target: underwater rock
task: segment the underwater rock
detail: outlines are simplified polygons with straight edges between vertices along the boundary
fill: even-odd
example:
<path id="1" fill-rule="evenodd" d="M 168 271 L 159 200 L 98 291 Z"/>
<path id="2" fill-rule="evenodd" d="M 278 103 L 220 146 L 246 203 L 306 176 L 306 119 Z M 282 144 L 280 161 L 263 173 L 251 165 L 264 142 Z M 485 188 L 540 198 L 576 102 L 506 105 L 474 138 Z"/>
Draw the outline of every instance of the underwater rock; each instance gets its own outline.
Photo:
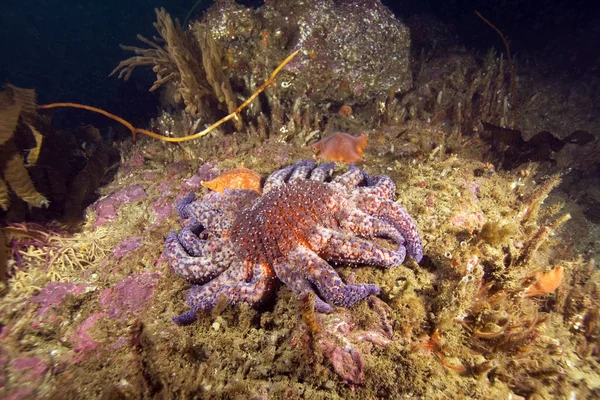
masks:
<path id="1" fill-rule="evenodd" d="M 87 353 L 95 350 L 99 348 L 100 343 L 92 338 L 88 332 L 102 317 L 102 313 L 98 312 L 93 314 L 77 327 L 75 333 L 71 336 L 70 340 L 73 344 L 73 350 L 77 353 Z"/>
<path id="2" fill-rule="evenodd" d="M 398 93 L 404 92 L 412 86 L 412 75 L 409 67 L 410 45 L 410 30 L 394 16 L 392 12 L 378 0 L 360 0 L 341 2 L 330 0 L 314 2 L 292 2 L 279 0 L 267 2 L 262 12 L 267 32 L 283 32 L 286 40 L 293 42 L 293 49 L 301 49 L 301 55 L 292 60 L 286 69 L 290 71 L 301 72 L 294 83 L 298 91 L 309 93 L 312 100 L 318 103 L 331 100 L 344 104 L 361 103 L 392 91 Z"/>
<path id="3" fill-rule="evenodd" d="M 142 237 L 133 237 L 125 239 L 114 249 L 112 254 L 115 258 L 119 259 L 140 247 L 142 244 Z"/>
<path id="4" fill-rule="evenodd" d="M 173 205 L 171 200 L 168 195 L 162 194 L 156 201 L 152 203 L 152 208 L 155 215 L 155 219 L 154 224 L 156 224 L 170 217 L 174 213 L 175 209 L 174 205 Z"/>
<path id="5" fill-rule="evenodd" d="M 119 282 L 111 288 L 106 289 L 101 293 L 99 302 L 106 315 L 112 318 L 127 318 L 142 311 L 150 300 L 154 294 L 154 288 L 159 280 L 160 273 L 145 273 L 134 276 L 129 276 Z"/>
<path id="6" fill-rule="evenodd" d="M 219 171 L 216 167 L 216 164 L 212 162 L 206 162 L 199 167 L 195 176 L 197 176 L 200 180 L 205 181 L 209 181 L 215 178 L 219 175 Z"/>
<path id="7" fill-rule="evenodd" d="M 78 295 L 85 292 L 87 286 L 83 284 L 75 284 L 67 282 L 51 282 L 46 286 L 36 295 L 30 298 L 29 301 L 40 306 L 36 312 L 36 316 L 39 317 L 45 316 L 51 309 L 59 305 L 67 295 L 71 294 L 74 295 Z"/>
<path id="8" fill-rule="evenodd" d="M 103 225 L 107 222 L 115 220 L 118 214 L 118 208 L 123 204 L 137 201 L 146 198 L 147 196 L 144 190 L 141 186 L 133 184 L 127 187 L 118 192 L 111 195 L 99 201 L 94 205 L 97 212 L 97 219 L 95 225 L 99 226 Z"/>
<path id="9" fill-rule="evenodd" d="M 48 370 L 49 366 L 47 362 L 38 357 L 23 357 L 12 360 L 12 367 L 14 371 L 26 371 L 20 379 L 20 380 L 29 382 L 38 380 L 43 377 Z"/>
<path id="10" fill-rule="evenodd" d="M 258 9 L 243 6 L 233 1 L 216 1 L 201 18 L 183 27 L 163 9 L 156 9 L 157 21 L 154 25 L 161 37 L 152 41 L 141 36 L 137 37 L 148 47 L 122 46 L 123 49 L 135 52 L 135 56 L 121 62 L 113 72 L 127 80 L 135 68 L 151 66 L 156 73 L 156 80 L 150 92 L 167 83 L 172 85 L 172 99 L 174 103 L 184 103 L 186 113 L 191 119 L 214 120 L 223 117 L 223 113 L 233 113 L 239 105 L 238 98 L 245 98 L 256 89 L 256 82 L 267 80 L 266 73 L 295 51 L 300 53 L 283 70 L 296 76 L 281 85 L 273 85 L 264 93 L 266 101 L 252 103 L 252 109 L 243 122 L 254 126 L 265 125 L 259 117 L 271 119 L 270 130 L 277 131 L 288 114 L 298 113 L 302 104 L 326 108 L 372 103 L 374 99 L 386 99 L 389 93 L 404 93 L 412 87 L 412 73 L 410 67 L 410 31 L 394 14 L 378 0 L 356 0 L 343 2 L 327 0 L 315 2 L 268 1 Z M 193 130 L 193 122 L 184 127 L 159 129 L 170 134 L 175 130 L 186 132 Z M 239 131 L 242 126 L 242 119 L 235 119 L 235 128 Z"/>

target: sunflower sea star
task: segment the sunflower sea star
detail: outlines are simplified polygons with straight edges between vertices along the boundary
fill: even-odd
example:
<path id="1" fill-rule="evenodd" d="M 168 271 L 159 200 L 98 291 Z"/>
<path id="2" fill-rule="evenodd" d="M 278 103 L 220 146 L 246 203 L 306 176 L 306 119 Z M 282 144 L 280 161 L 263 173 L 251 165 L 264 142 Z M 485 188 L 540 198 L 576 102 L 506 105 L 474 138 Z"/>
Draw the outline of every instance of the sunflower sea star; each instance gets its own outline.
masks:
<path id="1" fill-rule="evenodd" d="M 348 307 L 372 294 L 379 295 L 379 286 L 372 284 L 345 284 L 328 262 L 373 265 L 389 268 L 403 263 L 407 252 L 417 263 L 422 259 L 423 249 L 415 223 L 405 210 L 393 200 L 396 188 L 392 180 L 386 176 L 372 176 L 352 165 L 347 172 L 329 182 L 325 181 L 333 168 L 333 163 L 315 166 L 313 160 L 299 162 L 289 167 L 276 171 L 266 179 L 262 197 L 253 190 L 240 189 L 209 193 L 200 201 L 194 201 L 194 193 L 190 194 L 177 205 L 178 214 L 187 220 L 180 233 L 171 232 L 166 239 L 166 254 L 173 270 L 193 284 L 187 296 L 189 311 L 173 319 L 178 326 L 190 324 L 197 320 L 197 311 L 213 309 L 222 295 L 231 303 L 244 302 L 259 304 L 276 288 L 277 278 L 285 284 L 300 298 L 315 293 L 315 309 L 320 312 L 331 312 L 331 305 Z M 396 244 L 396 249 L 389 249 L 372 240 L 377 237 L 388 239 Z"/>

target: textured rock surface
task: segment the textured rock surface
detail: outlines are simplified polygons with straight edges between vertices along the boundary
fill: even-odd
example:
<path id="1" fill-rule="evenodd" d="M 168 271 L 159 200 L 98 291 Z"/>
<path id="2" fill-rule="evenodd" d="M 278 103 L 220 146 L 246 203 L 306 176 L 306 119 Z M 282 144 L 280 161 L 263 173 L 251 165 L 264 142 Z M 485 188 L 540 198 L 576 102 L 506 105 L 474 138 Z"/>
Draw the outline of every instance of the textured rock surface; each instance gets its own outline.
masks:
<path id="1" fill-rule="evenodd" d="M 233 51 L 233 57 L 244 63 L 256 64 L 246 52 L 249 47 L 255 47 L 251 53 L 253 57 L 266 53 L 272 59 L 278 59 L 283 55 L 298 49 L 301 53 L 285 68 L 296 74 L 293 86 L 293 99 L 304 95 L 316 103 L 331 101 L 349 103 L 363 103 L 376 97 L 386 97 L 389 91 L 404 92 L 412 86 L 412 75 L 409 68 L 410 40 L 409 29 L 392 14 L 380 1 L 364 0 L 341 2 L 327 0 L 315 2 L 268 1 L 257 12 L 229 1 L 216 2 L 207 12 L 203 20 L 209 27 L 211 32 L 220 42 Z"/>

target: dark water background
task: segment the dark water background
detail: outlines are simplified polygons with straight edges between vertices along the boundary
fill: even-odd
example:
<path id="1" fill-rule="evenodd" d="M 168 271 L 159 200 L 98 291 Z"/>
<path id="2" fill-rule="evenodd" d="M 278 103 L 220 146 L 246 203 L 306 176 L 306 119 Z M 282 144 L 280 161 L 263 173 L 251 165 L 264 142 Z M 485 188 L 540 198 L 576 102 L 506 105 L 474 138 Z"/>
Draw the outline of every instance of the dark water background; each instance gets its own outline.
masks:
<path id="1" fill-rule="evenodd" d="M 148 120 L 158 109 L 158 96 L 147 91 L 154 79 L 150 69 L 138 68 L 128 83 L 108 75 L 121 60 L 129 57 L 131 53 L 120 49 L 118 44 L 140 45 L 135 36 L 139 33 L 149 38 L 154 35 L 155 7 L 165 7 L 170 14 L 182 21 L 196 0 L 103 0 L 72 1 L 66 0 L 2 0 L 0 10 L 0 83 L 9 82 L 18 86 L 37 89 L 40 104 L 62 101 L 80 102 L 103 108 L 123 116 L 138 126 L 147 126 Z M 483 51 L 493 46 L 504 52 L 503 44 L 496 33 L 475 16 L 474 11 L 478 10 L 501 29 L 511 42 L 511 49 L 518 59 L 520 53 L 534 54 L 546 63 L 545 68 L 548 74 L 563 73 L 600 75 L 600 6 L 589 0 L 555 1 L 523 1 L 409 0 L 404 2 L 384 1 L 399 17 L 409 17 L 418 13 L 426 13 L 454 26 L 453 30 L 467 47 Z M 85 118 L 91 123 L 101 126 L 109 123 L 102 118 L 88 113 Z M 213 1 L 202 0 L 194 15 L 198 15 Z M 255 1 L 243 1 L 248 5 L 260 5 Z M 70 111 L 71 118 L 78 111 Z"/>

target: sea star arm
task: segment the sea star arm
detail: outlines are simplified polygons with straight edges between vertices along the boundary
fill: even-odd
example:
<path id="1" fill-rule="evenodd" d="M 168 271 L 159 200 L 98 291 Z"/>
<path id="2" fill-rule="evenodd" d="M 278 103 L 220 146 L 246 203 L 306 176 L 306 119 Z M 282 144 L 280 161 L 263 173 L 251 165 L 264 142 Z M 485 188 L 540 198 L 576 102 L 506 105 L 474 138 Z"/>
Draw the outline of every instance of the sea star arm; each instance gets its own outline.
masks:
<path id="1" fill-rule="evenodd" d="M 263 195 L 274 189 L 283 185 L 286 181 L 289 176 L 292 172 L 296 165 L 297 164 L 278 170 L 272 173 L 265 181 L 263 188 Z"/>
<path id="2" fill-rule="evenodd" d="M 406 249 L 400 244 L 396 250 L 389 249 L 375 243 L 371 240 L 368 240 L 324 228 L 319 228 L 309 239 L 309 243 L 319 249 L 317 252 L 321 257 L 334 262 L 345 263 L 374 265 L 389 268 L 400 265 L 404 261 L 406 253 Z"/>
<path id="3" fill-rule="evenodd" d="M 412 218 L 402 206 L 395 202 L 390 200 L 384 201 L 378 201 L 372 196 L 363 196 L 360 200 L 356 201 L 356 205 L 363 211 L 378 218 L 388 221 L 399 231 L 406 240 L 405 246 L 408 254 L 418 263 L 423 257 L 423 248 L 416 224 Z"/>
<path id="4" fill-rule="evenodd" d="M 369 176 L 363 169 L 363 175 L 365 178 L 367 186 L 358 188 L 359 195 L 368 195 L 393 200 L 395 195 L 396 190 L 396 186 L 391 178 L 387 176 Z"/>
<path id="5" fill-rule="evenodd" d="M 333 267 L 311 250 L 305 247 L 299 246 L 288 254 L 289 265 L 296 269 L 317 288 L 320 295 L 328 303 L 338 306 L 348 307 L 368 296 L 371 294 L 379 294 L 379 286 L 372 284 L 358 284 L 348 285 L 343 282 Z"/>
<path id="6" fill-rule="evenodd" d="M 172 319 L 178 325 L 189 325 L 197 320 L 197 314 L 199 310 L 210 310 L 216 305 L 221 297 L 225 298 L 229 303 L 234 304 L 242 301 L 251 304 L 256 304 L 264 299 L 274 286 L 275 278 L 272 268 L 266 264 L 255 264 L 253 270 L 252 278 L 248 283 L 243 280 L 241 269 L 236 268 L 232 268 L 226 271 L 213 280 L 202 286 L 198 285 L 192 287 L 186 298 L 190 310 Z"/>
<path id="7" fill-rule="evenodd" d="M 356 188 L 364 179 L 363 173 L 353 162 L 349 167 L 348 171 L 334 179 L 333 182 L 338 184 L 349 190 Z"/>
<path id="8" fill-rule="evenodd" d="M 180 240 L 175 232 L 171 232 L 167 237 L 165 244 L 167 258 L 175 273 L 187 280 L 193 282 L 202 283 L 212 279 L 227 269 L 235 258 L 231 249 L 225 246 L 225 241 L 219 239 L 207 241 L 202 241 L 194 245 L 194 252 L 200 256 L 193 256 L 189 254 L 180 242 Z"/>
<path id="9" fill-rule="evenodd" d="M 397 230 L 395 226 L 388 222 L 369 215 L 357 208 L 347 208 L 349 209 L 344 209 L 338 213 L 338 220 L 342 229 L 349 231 L 364 238 L 383 237 L 393 240 L 400 246 L 404 245 L 405 240 L 401 233 Z"/>
<path id="10" fill-rule="evenodd" d="M 327 177 L 334 168 L 335 167 L 335 163 L 334 162 L 330 162 L 330 163 L 321 164 L 313 169 L 310 174 L 310 180 L 324 182 Z"/>
<path id="11" fill-rule="evenodd" d="M 314 292 L 315 304 L 315 310 L 324 313 L 328 313 L 332 310 L 331 306 L 322 300 L 315 291 L 309 280 L 296 271 L 294 265 L 291 265 L 287 262 L 279 262 L 274 264 L 274 269 L 276 272 L 279 279 L 291 290 L 295 293 L 298 298 L 302 299 Z"/>
<path id="12" fill-rule="evenodd" d="M 224 207 L 216 207 L 213 204 L 205 202 L 192 202 L 186 205 L 179 203 L 178 208 L 182 210 L 182 214 L 196 221 L 212 233 L 220 236 L 230 228 L 235 218 L 235 214 L 233 210 L 230 210 Z"/>
<path id="13" fill-rule="evenodd" d="M 295 164 L 292 172 L 289 178 L 288 177 L 288 182 L 293 182 L 297 180 L 306 180 L 313 169 L 315 164 L 314 160 L 310 159 L 311 160 L 305 160 Z"/>

